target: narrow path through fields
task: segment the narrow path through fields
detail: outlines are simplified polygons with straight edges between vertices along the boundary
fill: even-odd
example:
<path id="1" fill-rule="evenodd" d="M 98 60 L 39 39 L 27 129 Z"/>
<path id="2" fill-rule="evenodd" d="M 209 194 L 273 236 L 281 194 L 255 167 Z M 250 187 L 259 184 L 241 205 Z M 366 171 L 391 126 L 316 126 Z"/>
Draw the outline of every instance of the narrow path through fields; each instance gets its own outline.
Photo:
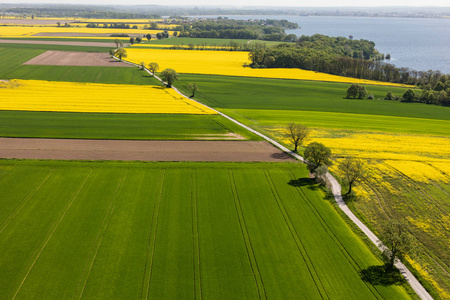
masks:
<path id="1" fill-rule="evenodd" d="M 386 248 L 373 232 L 363 223 L 360 221 L 348 207 L 342 197 L 341 192 L 341 187 L 338 181 L 329 173 L 327 173 L 327 178 L 332 187 L 332 192 L 335 200 L 341 210 L 353 221 L 374 244 L 382 251 Z M 395 265 L 421 299 L 425 299 L 429 300 L 433 299 L 430 295 L 417 279 L 402 262 L 398 261 Z M 304 158 L 290 150 L 274 140 L 255 130 L 245 125 L 223 113 L 210 107 L 209 108 L 238 125 L 261 137 L 284 152 L 303 162 L 305 162 Z M 189 98 L 174 87 L 172 88 L 184 97 Z M 148 70 L 146 70 L 149 74 L 154 75 Z M 163 82 L 159 77 L 155 76 L 159 80 Z M 198 102 L 201 104 L 206 106 L 205 104 Z M 137 65 L 130 63 L 131 64 L 137 66 Z"/>

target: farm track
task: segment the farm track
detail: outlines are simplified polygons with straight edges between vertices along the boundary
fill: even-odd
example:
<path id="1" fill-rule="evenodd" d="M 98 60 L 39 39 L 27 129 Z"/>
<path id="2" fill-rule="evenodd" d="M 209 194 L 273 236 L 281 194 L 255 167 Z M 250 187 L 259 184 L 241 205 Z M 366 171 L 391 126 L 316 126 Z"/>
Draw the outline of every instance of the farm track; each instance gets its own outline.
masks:
<path id="1" fill-rule="evenodd" d="M 141 295 L 141 299 L 148 299 L 150 294 L 150 284 L 152 273 L 153 263 L 156 244 L 156 238 L 157 234 L 158 222 L 160 207 L 161 200 L 164 186 L 165 174 L 165 169 L 161 177 L 161 182 L 159 192 L 157 195 L 157 201 L 155 201 L 152 218 L 150 237 L 149 238 L 148 251 L 146 259 L 145 272 L 144 271 L 142 290 Z"/>

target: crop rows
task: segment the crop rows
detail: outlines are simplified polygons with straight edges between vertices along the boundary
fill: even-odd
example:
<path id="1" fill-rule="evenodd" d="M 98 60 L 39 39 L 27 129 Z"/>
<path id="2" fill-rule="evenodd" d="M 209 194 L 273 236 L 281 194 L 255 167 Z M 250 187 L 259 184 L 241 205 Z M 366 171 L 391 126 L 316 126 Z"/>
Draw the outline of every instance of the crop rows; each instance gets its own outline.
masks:
<path id="1" fill-rule="evenodd" d="M 44 164 L 46 163 L 4 163 L 0 168 L 0 192 L 7 196 L 1 198 L 0 227 L 0 267 L 3 271 L 0 277 L 0 293 L 2 299 L 28 299 L 36 297 L 50 299 L 81 298 L 136 299 L 224 299 L 237 298 L 260 299 L 283 299 L 294 298 L 323 299 L 350 298 L 359 299 L 406 298 L 404 290 L 397 286 L 375 286 L 361 279 L 360 270 L 380 263 L 339 217 L 329 203 L 323 200 L 313 184 L 297 184 L 299 177 L 307 181 L 305 169 L 294 165 L 210 164 L 154 164 L 150 167 L 142 164 L 124 166 L 109 164 L 97 165 L 86 163 Z"/>

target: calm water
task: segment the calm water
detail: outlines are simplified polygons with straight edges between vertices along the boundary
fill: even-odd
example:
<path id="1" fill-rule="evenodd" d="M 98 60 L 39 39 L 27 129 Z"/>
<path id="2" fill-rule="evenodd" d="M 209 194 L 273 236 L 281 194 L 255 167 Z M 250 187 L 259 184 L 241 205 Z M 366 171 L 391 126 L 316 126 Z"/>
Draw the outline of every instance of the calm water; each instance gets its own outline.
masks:
<path id="1" fill-rule="evenodd" d="M 229 18 L 238 19 L 286 19 L 292 22 L 298 23 L 301 28 L 296 30 L 290 30 L 286 33 L 293 33 L 298 36 L 318 33 L 330 36 L 340 36 L 347 37 L 352 34 L 355 39 L 367 39 L 375 42 L 377 48 L 381 53 L 390 54 L 392 58 L 390 62 L 399 67 L 409 67 L 413 69 L 426 71 L 430 69 L 435 70 L 439 70 L 444 73 L 450 73 L 450 19 L 424 19 L 402 18 L 374 18 L 352 17 L 309 17 L 287 16 L 228 16 Z"/>

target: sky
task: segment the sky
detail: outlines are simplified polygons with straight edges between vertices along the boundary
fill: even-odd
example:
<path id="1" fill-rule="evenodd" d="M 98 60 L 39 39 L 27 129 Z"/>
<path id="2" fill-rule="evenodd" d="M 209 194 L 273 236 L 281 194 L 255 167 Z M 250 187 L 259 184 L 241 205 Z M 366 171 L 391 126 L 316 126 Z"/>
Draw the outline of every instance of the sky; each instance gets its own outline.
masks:
<path id="1" fill-rule="evenodd" d="M 68 0 L 4 0 L 0 0 L 0 3 L 49 3 L 82 4 L 109 5 L 153 5 L 151 4 L 160 5 L 223 5 L 240 7 L 245 6 L 283 6 L 312 7 L 353 6 L 365 6 L 369 7 L 378 6 L 443 6 L 450 7 L 450 1 L 448 0 L 390 0 L 379 0 L 375 1 L 371 0 L 342 0 L 338 1 L 328 0 L 317 0 L 313 1 L 297 0 L 239 0 L 166 0 L 162 1 L 154 0 L 129 0 L 125 2 L 122 0 Z"/>

